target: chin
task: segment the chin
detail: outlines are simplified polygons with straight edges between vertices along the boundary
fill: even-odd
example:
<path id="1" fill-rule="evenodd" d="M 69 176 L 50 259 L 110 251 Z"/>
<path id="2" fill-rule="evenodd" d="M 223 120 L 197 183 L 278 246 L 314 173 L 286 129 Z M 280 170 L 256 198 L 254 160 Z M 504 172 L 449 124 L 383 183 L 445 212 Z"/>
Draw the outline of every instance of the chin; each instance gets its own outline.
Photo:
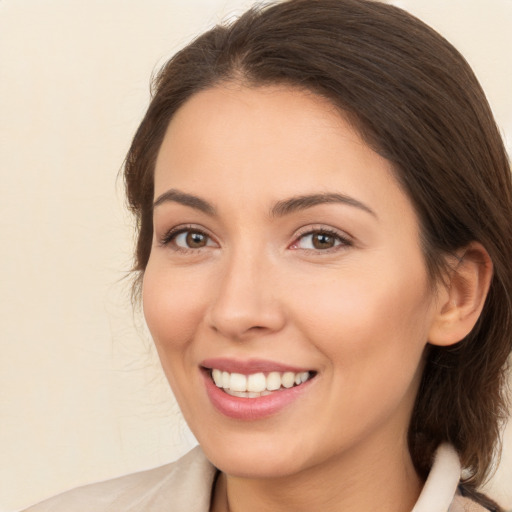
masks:
<path id="1" fill-rule="evenodd" d="M 294 447 L 289 447 L 278 437 L 274 436 L 270 439 L 260 440 L 250 439 L 248 435 L 245 439 L 225 439 L 213 443 L 205 442 L 200 444 L 208 459 L 220 470 L 229 475 L 244 478 L 276 478 L 285 477 L 300 472 L 306 464 L 305 450 L 300 442 L 296 442 Z M 264 437 L 271 437 L 267 433 Z"/>

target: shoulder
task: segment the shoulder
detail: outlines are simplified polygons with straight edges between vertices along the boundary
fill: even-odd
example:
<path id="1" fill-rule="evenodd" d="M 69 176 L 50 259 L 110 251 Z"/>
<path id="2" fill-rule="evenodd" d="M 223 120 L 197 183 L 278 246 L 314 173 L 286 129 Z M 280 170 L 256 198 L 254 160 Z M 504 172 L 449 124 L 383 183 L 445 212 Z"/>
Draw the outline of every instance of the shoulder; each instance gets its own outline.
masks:
<path id="1" fill-rule="evenodd" d="M 157 510 L 203 512 L 208 510 L 212 485 L 216 470 L 206 458 L 200 448 L 196 447 L 176 462 L 152 469 L 97 483 L 84 486 L 64 493 L 27 509 L 23 512 L 120 512 L 140 512 L 150 510 Z"/>

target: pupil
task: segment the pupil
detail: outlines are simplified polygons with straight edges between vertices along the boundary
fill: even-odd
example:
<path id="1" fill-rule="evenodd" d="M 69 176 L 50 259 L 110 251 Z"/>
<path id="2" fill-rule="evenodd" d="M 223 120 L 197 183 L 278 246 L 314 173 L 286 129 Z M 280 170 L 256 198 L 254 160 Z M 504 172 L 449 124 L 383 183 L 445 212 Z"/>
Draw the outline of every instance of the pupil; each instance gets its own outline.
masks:
<path id="1" fill-rule="evenodd" d="M 206 237 L 203 234 L 195 232 L 191 232 L 187 234 L 186 241 L 188 246 L 197 248 L 198 247 L 202 247 L 205 245 L 205 241 Z"/>
<path id="2" fill-rule="evenodd" d="M 333 237 L 327 234 L 318 234 L 313 237 L 313 243 L 314 247 L 318 249 L 322 249 L 329 248 L 333 246 L 333 241 L 334 241 Z"/>

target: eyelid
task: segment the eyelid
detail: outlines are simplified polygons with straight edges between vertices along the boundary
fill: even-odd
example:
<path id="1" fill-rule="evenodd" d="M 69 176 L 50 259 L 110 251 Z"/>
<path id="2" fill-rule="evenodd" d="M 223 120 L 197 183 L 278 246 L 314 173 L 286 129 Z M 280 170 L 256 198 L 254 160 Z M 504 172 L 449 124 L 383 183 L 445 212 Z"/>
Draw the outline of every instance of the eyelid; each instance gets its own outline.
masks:
<path id="1" fill-rule="evenodd" d="M 293 242 L 287 247 L 296 250 L 300 250 L 318 253 L 326 253 L 346 248 L 355 245 L 352 236 L 343 231 L 331 226 L 321 225 L 309 225 L 301 228 L 293 235 Z M 214 236 L 210 234 L 208 230 L 201 226 L 193 224 L 185 224 L 175 226 L 165 231 L 163 235 L 158 238 L 159 245 L 163 247 L 168 247 L 181 234 L 189 232 L 197 232 L 207 237 L 215 246 L 219 246 Z M 340 242 L 331 248 L 321 249 L 314 249 L 295 247 L 300 239 L 313 234 L 325 234 L 334 237 Z M 173 249 L 177 252 L 197 252 L 208 247 L 213 247 L 209 242 L 206 246 L 197 248 L 186 248 L 173 244 Z"/>
<path id="2" fill-rule="evenodd" d="M 200 226 L 191 224 L 186 224 L 184 225 L 178 225 L 166 230 L 162 236 L 158 240 L 159 245 L 163 247 L 168 247 L 181 234 L 188 232 L 193 232 L 200 233 L 205 236 L 211 241 L 213 241 L 218 247 L 218 244 L 213 236 L 204 228 Z M 196 252 L 207 247 L 211 247 L 211 245 L 199 248 L 186 248 L 178 246 L 174 243 L 173 249 L 178 252 L 186 252 L 191 251 Z"/>
<path id="3" fill-rule="evenodd" d="M 326 253 L 346 248 L 354 245 L 354 241 L 352 237 L 345 232 L 331 226 L 319 225 L 310 225 L 302 228 L 295 234 L 292 242 L 289 247 L 297 250 L 301 250 L 319 253 Z M 341 243 L 331 248 L 323 249 L 302 249 L 298 247 L 293 248 L 301 238 L 310 235 L 318 234 L 318 233 L 332 236 L 339 240 Z"/>

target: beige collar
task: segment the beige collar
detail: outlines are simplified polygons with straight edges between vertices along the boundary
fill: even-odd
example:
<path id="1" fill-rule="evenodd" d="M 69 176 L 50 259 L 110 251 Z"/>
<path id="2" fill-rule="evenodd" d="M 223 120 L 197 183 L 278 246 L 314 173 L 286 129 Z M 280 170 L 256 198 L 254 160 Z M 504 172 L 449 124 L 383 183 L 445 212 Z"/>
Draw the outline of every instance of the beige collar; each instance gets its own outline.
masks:
<path id="1" fill-rule="evenodd" d="M 439 446 L 436 453 L 433 465 L 416 504 L 411 512 L 456 512 L 456 509 L 451 507 L 460 479 L 461 471 L 461 467 L 458 455 L 452 446 L 446 443 Z"/>

